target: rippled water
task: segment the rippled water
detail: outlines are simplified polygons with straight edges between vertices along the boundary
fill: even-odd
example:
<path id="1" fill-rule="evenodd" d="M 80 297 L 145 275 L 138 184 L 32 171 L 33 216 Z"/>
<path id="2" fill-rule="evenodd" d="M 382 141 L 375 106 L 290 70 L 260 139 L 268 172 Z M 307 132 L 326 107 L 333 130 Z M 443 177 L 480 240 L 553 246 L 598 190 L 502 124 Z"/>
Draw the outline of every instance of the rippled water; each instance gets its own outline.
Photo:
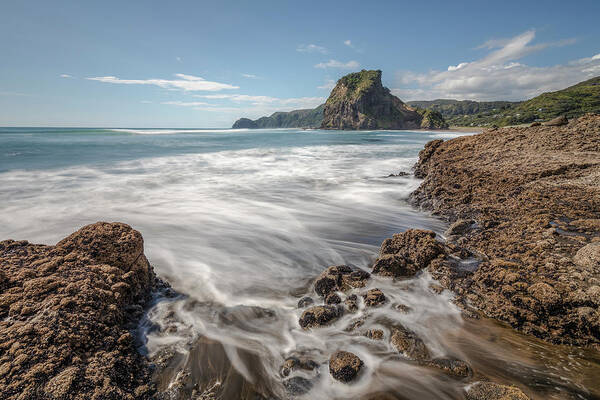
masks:
<path id="1" fill-rule="evenodd" d="M 312 359 L 320 368 L 294 373 L 312 382 L 309 399 L 362 398 L 384 392 L 393 398 L 412 399 L 463 398 L 466 385 L 483 377 L 517 384 L 534 398 L 596 398 L 600 392 L 597 352 L 553 346 L 517 334 L 493 322 L 464 320 L 451 301 L 451 293 L 434 294 L 428 274 L 401 283 L 374 277 L 367 288 L 379 287 L 391 301 L 381 308 L 346 315 L 331 326 L 306 332 L 299 327 L 298 298 L 311 293 L 310 283 L 327 265 L 347 264 L 368 270 L 382 240 L 395 232 L 417 227 L 443 232 L 445 224 L 408 206 L 405 199 L 420 183 L 412 177 L 386 177 L 391 173 L 409 171 L 424 143 L 437 137 L 450 138 L 457 134 L 417 132 L 339 132 L 288 130 L 138 130 L 1 128 L 0 133 L 0 237 L 53 244 L 81 226 L 98 220 L 127 222 L 144 234 L 146 253 L 158 274 L 166 278 L 181 295 L 175 299 L 159 299 L 140 328 L 145 344 L 142 350 L 166 366 L 156 377 L 161 389 L 180 388 L 179 398 L 190 398 L 192 392 L 215 391 L 222 398 L 252 398 L 257 391 L 266 397 L 288 397 L 280 372 L 281 363 L 290 356 Z M 418 333 L 435 357 L 456 357 L 468 362 L 475 370 L 472 380 L 460 381 L 403 359 L 389 346 L 389 326 L 399 323 Z M 357 381 L 348 386 L 332 380 L 327 370 L 327 358 L 337 349 L 352 351 L 366 363 Z M 387 339 L 375 342 L 362 335 L 367 328 L 383 328 Z M 350 333 L 344 329 L 362 316 L 366 323 Z M 398 303 L 410 307 L 409 313 L 398 312 Z"/>

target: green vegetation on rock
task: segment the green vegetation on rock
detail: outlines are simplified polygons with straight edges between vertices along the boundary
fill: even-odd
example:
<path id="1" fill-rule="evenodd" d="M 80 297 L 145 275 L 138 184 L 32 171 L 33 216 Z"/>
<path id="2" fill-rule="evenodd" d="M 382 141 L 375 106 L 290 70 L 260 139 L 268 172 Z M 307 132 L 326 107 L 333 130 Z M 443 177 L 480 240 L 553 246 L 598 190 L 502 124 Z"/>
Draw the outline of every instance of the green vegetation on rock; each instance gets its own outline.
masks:
<path id="1" fill-rule="evenodd" d="M 321 128 L 328 129 L 356 130 L 365 129 L 420 129 L 423 116 L 391 94 L 389 89 L 384 87 L 381 80 L 382 70 L 363 70 L 359 72 L 349 74 L 339 79 L 325 104 Z"/>
<path id="2" fill-rule="evenodd" d="M 532 99 L 521 102 L 506 102 L 502 101 L 486 102 L 448 100 L 420 101 L 410 102 L 412 106 L 429 109 L 440 112 L 449 124 L 455 126 L 503 126 L 523 124 L 539 121 L 547 121 L 562 115 L 568 118 L 573 118 L 589 113 L 600 113 L 600 77 L 596 77 L 559 91 L 544 93 Z"/>
<path id="3" fill-rule="evenodd" d="M 420 127 L 423 129 L 448 129 L 449 125 L 448 124 L 441 113 L 437 111 L 428 109 L 417 109 L 417 111 L 423 118 Z"/>
<path id="4" fill-rule="evenodd" d="M 322 124 L 324 104 L 314 109 L 304 109 L 287 112 L 276 112 L 268 117 L 262 117 L 256 120 L 252 120 L 247 118 L 240 118 L 233 124 L 232 128 L 237 129 L 245 128 L 250 129 L 265 128 L 317 128 Z"/>

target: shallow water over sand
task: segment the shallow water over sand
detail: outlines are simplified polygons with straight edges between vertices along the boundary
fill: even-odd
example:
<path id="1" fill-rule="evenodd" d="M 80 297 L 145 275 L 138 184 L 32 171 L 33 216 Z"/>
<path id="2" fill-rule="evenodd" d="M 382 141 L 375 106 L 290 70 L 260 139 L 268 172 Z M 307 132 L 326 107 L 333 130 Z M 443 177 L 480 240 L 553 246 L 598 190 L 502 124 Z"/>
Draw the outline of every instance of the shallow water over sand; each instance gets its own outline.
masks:
<path id="1" fill-rule="evenodd" d="M 124 221 L 143 233 L 147 256 L 158 274 L 167 279 L 181 296 L 175 299 L 159 299 L 140 328 L 145 351 L 156 360 L 169 360 L 157 379 L 162 389 L 178 388 L 180 398 L 190 398 L 192 392 L 214 391 L 222 398 L 253 398 L 255 391 L 267 398 L 289 396 L 279 369 L 289 355 L 314 360 L 319 368 L 292 373 L 311 382 L 306 399 L 365 398 L 382 391 L 401 399 L 463 398 L 466 385 L 484 377 L 500 382 L 514 382 L 534 398 L 593 398 L 600 395 L 598 353 L 547 345 L 488 321 L 465 320 L 451 301 L 451 292 L 434 293 L 427 273 L 403 282 L 374 277 L 366 288 L 380 288 L 390 300 L 380 308 L 345 315 L 332 326 L 305 332 L 298 324 L 298 298 L 308 294 L 316 298 L 309 284 L 328 265 L 345 264 L 368 270 L 383 239 L 408 228 L 426 228 L 442 233 L 445 224 L 408 206 L 405 199 L 420 183 L 412 177 L 386 177 L 391 173 L 409 170 L 425 142 L 448 134 L 400 132 L 334 132 L 283 130 L 257 131 L 58 130 L 0 130 L 0 204 L 0 237 L 52 244 L 81 226 L 99 220 Z M 458 380 L 405 359 L 389 345 L 390 326 L 400 323 L 422 337 L 434 357 L 454 357 L 468 362 L 475 372 L 471 379 Z M 356 382 L 347 385 L 334 381 L 327 371 L 327 358 L 338 348 L 356 353 L 366 365 Z M 385 340 L 376 342 L 362 335 L 369 328 L 383 328 Z M 344 328 L 364 316 L 364 325 L 348 333 Z M 408 313 L 397 310 L 399 303 L 409 307 Z"/>

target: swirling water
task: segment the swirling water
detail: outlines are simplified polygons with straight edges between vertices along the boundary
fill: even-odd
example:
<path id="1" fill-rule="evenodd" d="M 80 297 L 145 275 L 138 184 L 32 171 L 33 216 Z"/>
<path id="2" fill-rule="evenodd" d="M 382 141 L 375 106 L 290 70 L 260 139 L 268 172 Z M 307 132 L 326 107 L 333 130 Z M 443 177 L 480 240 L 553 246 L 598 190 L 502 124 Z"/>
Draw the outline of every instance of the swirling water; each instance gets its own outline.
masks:
<path id="1" fill-rule="evenodd" d="M 140 328 L 144 351 L 166 366 L 156 378 L 161 389 L 179 389 L 179 399 L 212 390 L 222 398 L 254 398 L 255 391 L 267 397 L 282 398 L 289 396 L 279 369 L 288 356 L 308 357 L 320 366 L 314 370 L 293 372 L 311 381 L 311 388 L 304 399 L 365 398 L 380 392 L 401 399 L 463 398 L 468 383 L 483 377 L 517 384 L 534 398 L 595 398 L 600 392 L 598 381 L 598 354 L 587 350 L 552 346 L 517 334 L 495 322 L 464 320 L 448 292 L 434 293 L 428 273 L 402 283 L 374 277 L 367 288 L 380 287 L 390 300 L 381 308 L 346 315 L 332 326 L 305 332 L 298 325 L 297 299 L 311 292 L 310 282 L 328 265 L 347 264 L 368 270 L 383 239 L 408 228 L 427 228 L 442 234 L 444 223 L 411 207 L 405 200 L 420 182 L 411 176 L 388 178 L 388 174 L 409 171 L 424 143 L 435 138 L 452 138 L 458 133 L 389 131 L 339 132 L 312 130 L 223 130 L 0 128 L 0 237 L 52 244 L 84 225 L 100 220 L 126 222 L 143 233 L 146 253 L 158 274 L 167 279 L 181 296 L 174 299 L 158 299 Z M 418 333 L 435 357 L 456 357 L 467 361 L 475 371 L 472 380 L 457 380 L 401 358 L 389 345 L 389 326 L 398 322 Z M 358 380 L 349 386 L 332 380 L 327 371 L 327 357 L 338 348 L 358 354 L 366 365 Z M 376 342 L 363 336 L 366 328 L 383 328 L 386 338 Z M 350 332 L 344 329 L 362 316 L 365 325 Z M 410 307 L 408 314 L 397 311 L 398 303 Z"/>

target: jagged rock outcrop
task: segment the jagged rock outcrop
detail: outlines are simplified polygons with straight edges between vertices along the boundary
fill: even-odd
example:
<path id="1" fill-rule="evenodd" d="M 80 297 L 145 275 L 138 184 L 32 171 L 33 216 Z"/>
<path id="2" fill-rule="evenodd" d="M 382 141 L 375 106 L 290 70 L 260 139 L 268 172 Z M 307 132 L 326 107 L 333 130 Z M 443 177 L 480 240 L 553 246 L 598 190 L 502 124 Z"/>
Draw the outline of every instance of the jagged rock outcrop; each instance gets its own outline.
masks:
<path id="1" fill-rule="evenodd" d="M 141 234 L 125 224 L 100 222 L 83 228 L 53 246 L 31 244 L 26 241 L 7 240 L 0 242 L 0 399 L 150 399 L 154 392 L 146 359 L 138 353 L 130 330 L 135 328 L 153 289 L 163 285 L 156 277 L 143 251 L 143 240 Z"/>
<path id="2" fill-rule="evenodd" d="M 419 129 L 424 118 L 417 110 L 405 104 L 381 84 L 381 70 L 362 70 L 362 71 L 346 75 L 338 81 L 325 104 L 321 129 L 346 129 L 350 130 L 371 129 Z"/>
<path id="3" fill-rule="evenodd" d="M 431 262 L 429 269 L 435 279 L 490 317 L 505 321 L 520 331 L 557 343 L 600 346 L 600 139 L 600 116 L 588 115 L 568 121 L 568 125 L 503 128 L 488 130 L 481 134 L 461 137 L 446 141 L 436 140 L 425 145 L 415 169 L 415 176 L 424 178 L 423 184 L 410 196 L 413 202 L 453 222 L 457 221 L 448 239 L 467 253 L 475 254 L 479 260 L 473 268 L 464 265 L 450 266 L 445 263 Z"/>

